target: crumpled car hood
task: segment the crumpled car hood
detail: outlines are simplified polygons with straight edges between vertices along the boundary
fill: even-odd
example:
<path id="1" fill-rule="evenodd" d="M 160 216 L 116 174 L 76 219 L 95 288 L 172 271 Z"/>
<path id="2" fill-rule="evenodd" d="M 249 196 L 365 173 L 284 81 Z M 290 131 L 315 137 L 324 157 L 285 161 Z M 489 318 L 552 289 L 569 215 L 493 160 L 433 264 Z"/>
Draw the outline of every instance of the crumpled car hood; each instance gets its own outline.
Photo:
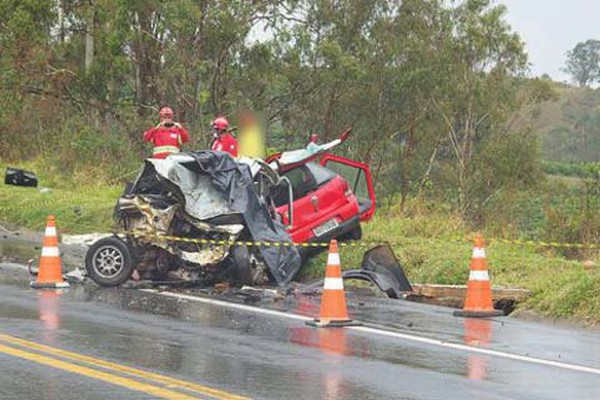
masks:
<path id="1" fill-rule="evenodd" d="M 154 166 L 157 174 L 170 181 L 180 189 L 185 198 L 185 210 L 187 214 L 199 220 L 206 220 L 217 216 L 235 213 L 225 195 L 214 186 L 212 176 L 205 174 L 200 174 L 189 169 L 184 165 L 196 163 L 193 157 L 185 155 L 169 156 L 164 159 L 148 159 L 146 161 Z"/>

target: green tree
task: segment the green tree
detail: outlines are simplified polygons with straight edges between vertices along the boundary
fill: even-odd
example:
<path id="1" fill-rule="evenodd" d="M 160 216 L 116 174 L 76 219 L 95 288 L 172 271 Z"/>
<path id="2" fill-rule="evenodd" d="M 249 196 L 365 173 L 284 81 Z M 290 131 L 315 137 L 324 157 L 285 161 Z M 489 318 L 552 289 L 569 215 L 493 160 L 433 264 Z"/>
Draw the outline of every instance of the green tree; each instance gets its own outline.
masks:
<path id="1" fill-rule="evenodd" d="M 527 59 L 522 41 L 518 35 L 511 30 L 505 19 L 506 7 L 502 5 L 493 6 L 491 1 L 483 0 L 469 0 L 462 3 L 452 10 L 453 29 L 444 53 L 444 61 L 448 69 L 446 85 L 439 98 L 434 99 L 438 111 L 443 117 L 446 123 L 447 140 L 444 144 L 451 152 L 453 162 L 447 166 L 456 173 L 453 185 L 457 190 L 456 204 L 463 214 L 483 199 L 473 196 L 473 191 L 469 190 L 477 171 L 472 162 L 475 156 L 479 153 L 481 144 L 489 137 L 501 134 L 502 127 L 516 107 L 514 100 L 518 91 L 514 77 L 524 72 L 527 64 Z"/>
<path id="2" fill-rule="evenodd" d="M 40 118 L 40 115 L 27 115 L 36 111 L 28 107 L 28 98 L 39 100 L 42 96 L 53 95 L 52 88 L 53 84 L 58 84 L 59 76 L 49 67 L 52 58 L 51 39 L 51 29 L 57 19 L 52 0 L 2 0 L 0 4 L 0 77 L 0 130 L 2 137 L 0 141 L 0 154 L 25 154 L 29 151 L 23 144 L 29 143 L 30 147 L 39 139 L 39 135 L 34 136 L 34 131 L 28 129 L 28 118 Z M 49 103 L 57 104 L 54 97 Z"/>
<path id="3" fill-rule="evenodd" d="M 570 75 L 581 87 L 586 87 L 600 79 L 600 41 L 591 39 L 584 42 L 580 42 L 571 50 L 567 54 L 567 59 L 564 71 Z"/>

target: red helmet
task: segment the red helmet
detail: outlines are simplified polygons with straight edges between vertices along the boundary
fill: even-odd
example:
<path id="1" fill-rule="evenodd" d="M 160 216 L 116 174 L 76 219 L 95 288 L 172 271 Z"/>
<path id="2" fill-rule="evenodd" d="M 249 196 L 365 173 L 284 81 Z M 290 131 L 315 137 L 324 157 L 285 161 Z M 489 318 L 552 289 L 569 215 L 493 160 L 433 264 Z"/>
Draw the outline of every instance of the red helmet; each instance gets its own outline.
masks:
<path id="1" fill-rule="evenodd" d="M 164 107 L 160 110 L 159 115 L 159 116 L 161 120 L 172 119 L 174 114 L 172 109 L 169 107 Z"/>
<path id="2" fill-rule="evenodd" d="M 225 131 L 229 128 L 229 123 L 227 119 L 223 117 L 217 117 L 217 118 L 213 120 L 212 125 L 213 129 L 220 132 Z"/>

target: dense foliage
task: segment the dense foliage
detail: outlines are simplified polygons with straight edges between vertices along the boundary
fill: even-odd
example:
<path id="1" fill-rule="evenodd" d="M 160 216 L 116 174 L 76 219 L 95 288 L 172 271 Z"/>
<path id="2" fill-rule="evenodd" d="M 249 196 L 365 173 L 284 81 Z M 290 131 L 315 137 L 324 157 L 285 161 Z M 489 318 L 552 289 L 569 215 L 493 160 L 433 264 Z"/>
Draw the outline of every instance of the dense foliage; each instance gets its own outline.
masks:
<path id="1" fill-rule="evenodd" d="M 582 87 L 585 87 L 600 81 L 600 41 L 592 39 L 577 43 L 575 47 L 568 52 L 564 71 L 570 75 L 574 81 Z"/>
<path id="2" fill-rule="evenodd" d="M 542 150 L 544 160 L 571 163 L 600 161 L 600 107 L 600 90 L 587 88 L 579 89 L 564 88 L 558 88 L 560 101 L 544 104 L 541 108 L 540 120 L 537 125 L 537 129 L 542 136 Z"/>
<path id="3" fill-rule="evenodd" d="M 505 21 L 506 7 L 489 0 L 469 0 L 454 3 L 441 0 L 375 0 L 371 1 L 303 0 L 134 0 L 0 0 L 0 153 L 5 161 L 40 160 L 44 168 L 65 176 L 79 175 L 96 179 L 114 179 L 134 169 L 148 150 L 141 141 L 141 132 L 155 121 L 157 108 L 168 103 L 193 134 L 192 149 L 208 145 L 207 124 L 217 112 L 235 118 L 236 110 L 250 107 L 265 116 L 270 148 L 290 148 L 304 143 L 308 131 L 318 131 L 325 140 L 351 124 L 356 134 L 344 151 L 374 166 L 379 197 L 405 204 L 409 197 L 423 196 L 441 201 L 468 221 L 481 225 L 498 196 L 539 185 L 541 174 L 537 137 L 531 130 L 530 118 L 538 103 L 553 97 L 549 81 L 521 78 L 528 65 L 523 42 Z"/>

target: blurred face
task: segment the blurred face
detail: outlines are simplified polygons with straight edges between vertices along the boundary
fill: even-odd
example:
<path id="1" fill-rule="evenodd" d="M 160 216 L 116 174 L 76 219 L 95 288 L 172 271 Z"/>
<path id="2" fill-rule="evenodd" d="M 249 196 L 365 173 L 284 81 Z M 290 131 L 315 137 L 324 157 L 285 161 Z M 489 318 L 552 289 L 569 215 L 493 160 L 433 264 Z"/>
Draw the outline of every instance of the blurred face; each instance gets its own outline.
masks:
<path id="1" fill-rule="evenodd" d="M 240 126 L 248 126 L 253 125 L 257 123 L 257 118 L 252 112 L 248 111 L 242 111 L 239 116 L 239 120 Z"/>

